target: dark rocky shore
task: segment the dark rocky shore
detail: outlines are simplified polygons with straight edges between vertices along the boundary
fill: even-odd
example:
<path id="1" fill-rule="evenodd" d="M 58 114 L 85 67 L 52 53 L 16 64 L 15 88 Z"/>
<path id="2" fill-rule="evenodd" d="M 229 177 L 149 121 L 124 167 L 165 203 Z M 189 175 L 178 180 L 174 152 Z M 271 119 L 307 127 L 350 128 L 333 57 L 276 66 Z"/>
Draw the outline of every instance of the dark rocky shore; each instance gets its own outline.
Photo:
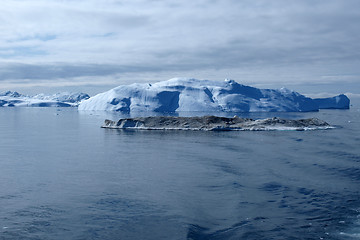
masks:
<path id="1" fill-rule="evenodd" d="M 123 129 L 133 129 L 156 130 L 196 130 L 219 131 L 242 130 L 252 131 L 271 130 L 300 130 L 298 131 L 307 130 L 324 129 L 333 128 L 326 122 L 316 118 L 294 120 L 277 118 L 278 117 L 257 120 L 246 118 L 242 118 L 235 116 L 232 118 L 212 116 L 192 117 L 182 117 L 160 116 L 156 116 L 152 117 L 125 118 L 117 121 L 106 120 L 102 128 Z"/>

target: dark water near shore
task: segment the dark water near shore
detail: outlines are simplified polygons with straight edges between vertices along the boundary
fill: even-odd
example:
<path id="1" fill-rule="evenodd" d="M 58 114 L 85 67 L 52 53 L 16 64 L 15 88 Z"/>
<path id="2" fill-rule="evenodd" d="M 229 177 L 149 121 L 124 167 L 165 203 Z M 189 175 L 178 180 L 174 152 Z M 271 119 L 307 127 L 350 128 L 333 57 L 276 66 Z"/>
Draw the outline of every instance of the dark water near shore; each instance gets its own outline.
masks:
<path id="1" fill-rule="evenodd" d="M 0 239 L 207 239 L 360 239 L 360 110 L 354 107 L 350 110 L 327 110 L 311 113 L 288 113 L 248 114 L 243 116 L 253 118 L 275 116 L 294 118 L 317 117 L 338 126 L 338 129 L 314 131 L 232 132 L 149 131 L 128 131 L 101 129 L 100 126 L 105 118 L 116 120 L 119 116 L 96 113 L 79 113 L 76 109 L 62 108 L 0 108 Z"/>

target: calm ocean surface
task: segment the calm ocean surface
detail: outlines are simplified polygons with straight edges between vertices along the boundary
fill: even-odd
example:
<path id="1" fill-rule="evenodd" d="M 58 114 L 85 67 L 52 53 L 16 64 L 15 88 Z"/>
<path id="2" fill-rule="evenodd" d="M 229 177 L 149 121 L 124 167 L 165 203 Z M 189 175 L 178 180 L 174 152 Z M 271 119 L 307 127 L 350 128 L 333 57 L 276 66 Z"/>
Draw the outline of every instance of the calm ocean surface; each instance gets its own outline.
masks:
<path id="1" fill-rule="evenodd" d="M 312 131 L 228 132 L 158 131 L 125 131 L 100 128 L 105 118 L 116 120 L 121 116 L 94 112 L 83 113 L 71 108 L 0 108 L 0 239 L 191 239 L 195 240 L 236 239 L 360 239 L 360 111 L 358 105 L 349 110 L 325 110 L 309 113 L 275 113 L 238 115 L 252 118 L 277 116 L 291 118 L 317 117 L 337 126 L 337 129 Z"/>

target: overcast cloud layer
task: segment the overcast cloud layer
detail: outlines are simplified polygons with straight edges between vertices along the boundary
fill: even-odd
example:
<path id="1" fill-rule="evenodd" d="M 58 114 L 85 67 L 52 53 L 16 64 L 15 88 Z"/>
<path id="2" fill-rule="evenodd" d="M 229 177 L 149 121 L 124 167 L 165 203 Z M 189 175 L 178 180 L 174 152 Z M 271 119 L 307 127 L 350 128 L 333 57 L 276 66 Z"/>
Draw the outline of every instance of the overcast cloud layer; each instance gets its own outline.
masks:
<path id="1" fill-rule="evenodd" d="M 130 0 L 126 1 L 106 0 L 2 0 L 0 10 L 0 89 L 31 87 L 35 86 L 52 87 L 85 87 L 102 88 L 135 82 L 153 82 L 179 76 L 219 80 L 229 78 L 251 85 L 283 85 L 290 88 L 295 84 L 339 84 L 359 87 L 360 73 L 360 0 L 312 0 L 292 1 L 278 0 L 274 1 L 262 0 L 207 0 L 185 1 Z M 360 89 L 351 89 L 354 93 L 359 93 Z"/>

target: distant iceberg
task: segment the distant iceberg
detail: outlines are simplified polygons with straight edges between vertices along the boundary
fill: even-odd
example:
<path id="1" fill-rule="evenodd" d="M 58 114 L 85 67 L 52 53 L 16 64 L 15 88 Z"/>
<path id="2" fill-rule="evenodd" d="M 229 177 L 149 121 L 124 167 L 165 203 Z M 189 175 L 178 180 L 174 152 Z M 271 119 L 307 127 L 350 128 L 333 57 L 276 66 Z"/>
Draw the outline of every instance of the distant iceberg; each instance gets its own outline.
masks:
<path id="1" fill-rule="evenodd" d="M 317 103 L 312 99 L 293 91 L 283 88 L 278 90 L 266 89 L 260 89 L 240 84 L 233 80 L 215 81 L 180 78 L 176 78 L 166 81 L 158 82 L 154 84 L 133 84 L 120 86 L 90 98 L 80 103 L 78 110 L 96 110 L 117 111 L 126 113 L 150 111 L 159 112 L 217 112 L 221 111 L 230 112 L 300 112 L 317 111 L 319 108 Z"/>
<path id="2" fill-rule="evenodd" d="M 71 93 L 67 92 L 59 93 L 51 95 L 40 94 L 33 96 L 24 95 L 17 92 L 9 91 L 0 93 L 0 107 L 77 107 L 81 101 L 89 98 L 89 95 L 84 93 Z"/>
<path id="3" fill-rule="evenodd" d="M 294 130 L 298 131 L 334 128 L 326 122 L 316 118 L 295 120 L 276 118 L 277 117 L 271 118 L 255 120 L 247 118 L 242 118 L 235 116 L 232 118 L 213 116 L 189 117 L 156 116 L 148 117 L 126 118 L 117 121 L 106 120 L 102 128 L 120 129 L 157 130 L 194 130 L 217 131 L 229 131 L 233 130 L 242 131 L 262 131 L 285 130 Z"/>
<path id="4" fill-rule="evenodd" d="M 350 104 L 350 100 L 346 95 L 342 94 L 340 94 L 340 95 L 328 98 L 315 98 L 314 100 L 318 105 L 320 109 L 349 109 Z"/>
<path id="5" fill-rule="evenodd" d="M 41 94 L 30 96 L 10 91 L 0 93 L 0 107 L 78 107 L 79 110 L 87 110 L 116 111 L 124 113 L 139 112 L 159 112 L 163 113 L 184 112 L 302 112 L 317 111 L 324 108 L 343 109 L 348 109 L 351 101 L 343 94 L 332 98 L 316 99 L 312 99 L 294 91 L 284 88 L 276 90 L 272 89 L 260 89 L 240 84 L 233 80 L 215 81 L 181 78 L 174 78 L 172 79 L 152 84 L 142 84 L 136 83 L 129 85 L 123 85 L 92 97 L 85 93 L 74 93 L 64 92 L 51 95 Z"/>

